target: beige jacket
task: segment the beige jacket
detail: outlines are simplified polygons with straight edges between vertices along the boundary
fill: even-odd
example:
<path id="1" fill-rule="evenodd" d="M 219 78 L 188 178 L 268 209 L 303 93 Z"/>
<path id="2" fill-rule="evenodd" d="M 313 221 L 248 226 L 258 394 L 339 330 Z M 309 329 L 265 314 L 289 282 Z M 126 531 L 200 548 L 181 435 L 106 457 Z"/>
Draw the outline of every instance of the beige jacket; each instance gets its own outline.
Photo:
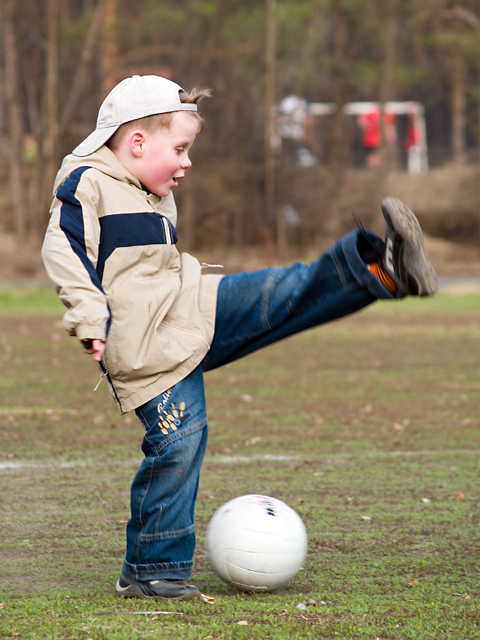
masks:
<path id="1" fill-rule="evenodd" d="M 200 262 L 188 254 L 179 254 L 176 248 L 176 210 L 173 195 L 161 198 L 145 191 L 139 181 L 128 173 L 113 153 L 105 146 L 84 159 L 71 155 L 66 157 L 56 178 L 50 221 L 42 250 L 46 270 L 67 310 L 64 316 L 64 326 L 69 333 L 79 339 L 89 338 L 107 341 L 102 368 L 107 375 L 110 389 L 122 413 L 138 407 L 166 390 L 189 374 L 204 359 L 213 338 L 218 284 L 222 275 L 202 275 Z"/>

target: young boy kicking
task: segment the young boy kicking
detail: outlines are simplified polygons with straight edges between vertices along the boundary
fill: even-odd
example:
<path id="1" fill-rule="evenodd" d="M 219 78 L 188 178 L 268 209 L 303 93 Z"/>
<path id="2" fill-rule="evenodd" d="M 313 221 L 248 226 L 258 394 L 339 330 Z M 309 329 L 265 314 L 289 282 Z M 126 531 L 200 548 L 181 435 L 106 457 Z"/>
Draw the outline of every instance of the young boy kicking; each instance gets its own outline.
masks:
<path id="1" fill-rule="evenodd" d="M 116 85 L 100 108 L 96 129 L 64 161 L 56 179 L 50 222 L 42 251 L 46 269 L 67 309 L 63 319 L 66 330 L 81 341 L 85 351 L 97 361 L 122 414 L 134 409 L 146 432 L 141 446 L 145 457 L 132 485 L 125 560 L 115 590 L 117 596 L 184 600 L 200 596 L 199 590 L 189 583 L 195 544 L 194 514 L 200 471 L 207 441 L 207 426 L 203 374 L 293 334 L 352 313 L 381 298 L 432 295 L 437 287 L 436 275 L 426 255 L 420 226 L 412 212 L 396 198 L 386 198 L 381 205 L 386 222 L 386 242 L 364 229 L 347 234 L 310 265 L 296 263 L 291 266 L 229 275 L 204 275 L 197 259 L 177 252 L 176 210 L 172 192 L 191 164 L 188 154 L 203 123 L 196 104 L 208 91 L 184 92 L 179 85 L 158 76 L 133 76 Z"/>

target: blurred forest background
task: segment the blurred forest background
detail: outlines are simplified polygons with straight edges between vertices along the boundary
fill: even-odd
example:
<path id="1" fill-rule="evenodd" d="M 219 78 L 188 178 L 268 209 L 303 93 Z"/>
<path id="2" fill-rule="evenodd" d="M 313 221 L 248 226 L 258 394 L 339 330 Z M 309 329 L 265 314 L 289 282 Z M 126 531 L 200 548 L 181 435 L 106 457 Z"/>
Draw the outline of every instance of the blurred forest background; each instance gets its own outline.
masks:
<path id="1" fill-rule="evenodd" d="M 402 198 L 415 210 L 429 236 L 454 259 L 453 245 L 462 247 L 461 255 L 480 256 L 479 130 L 480 126 L 480 0 L 0 0 L 0 254 L 0 280 L 17 275 L 34 276 L 41 270 L 38 251 L 47 223 L 53 180 L 62 158 L 94 129 L 99 105 L 110 89 L 123 78 L 136 74 L 158 74 L 171 78 L 186 88 L 211 86 L 214 97 L 200 105 L 207 124 L 192 150 L 193 169 L 175 193 L 179 211 L 180 249 L 207 255 L 228 256 L 241 267 L 249 255 L 282 259 L 315 251 L 356 225 L 356 221 L 380 231 L 379 198 L 391 194 Z M 345 104 L 363 102 L 414 101 L 424 107 L 429 171 L 413 175 L 407 171 L 408 117 L 397 116 L 392 141 L 381 117 L 374 162 L 365 147 L 359 117 L 345 114 Z M 308 116 L 301 122 L 303 135 L 294 140 L 279 136 L 279 105 L 290 95 L 301 99 L 300 104 L 336 105 L 323 115 Z"/>

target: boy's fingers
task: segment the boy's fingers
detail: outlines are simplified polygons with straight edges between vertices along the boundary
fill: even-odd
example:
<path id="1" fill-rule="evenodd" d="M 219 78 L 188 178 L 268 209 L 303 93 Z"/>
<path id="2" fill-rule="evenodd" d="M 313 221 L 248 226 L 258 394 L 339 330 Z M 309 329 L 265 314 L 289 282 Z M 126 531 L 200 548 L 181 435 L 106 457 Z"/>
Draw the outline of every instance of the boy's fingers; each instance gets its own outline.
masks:
<path id="1" fill-rule="evenodd" d="M 93 354 L 93 359 L 97 362 L 101 362 L 104 354 L 105 349 L 105 345 L 103 341 L 96 339 L 83 339 L 81 341 L 83 348 L 83 352 L 89 355 Z"/>
<path id="2" fill-rule="evenodd" d="M 94 355 L 93 356 L 94 361 L 99 362 L 101 362 L 104 354 L 105 348 L 105 343 L 100 340 L 96 339 L 92 341 L 92 346 Z"/>

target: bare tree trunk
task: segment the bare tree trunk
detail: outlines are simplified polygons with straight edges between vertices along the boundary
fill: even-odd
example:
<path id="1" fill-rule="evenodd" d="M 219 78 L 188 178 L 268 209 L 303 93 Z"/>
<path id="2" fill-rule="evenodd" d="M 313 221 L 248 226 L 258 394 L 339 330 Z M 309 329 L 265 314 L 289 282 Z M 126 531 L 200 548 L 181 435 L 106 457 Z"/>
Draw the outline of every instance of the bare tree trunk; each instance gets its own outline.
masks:
<path id="1" fill-rule="evenodd" d="M 50 204 L 54 179 L 58 166 L 58 145 L 60 137 L 70 123 L 86 84 L 88 67 L 92 59 L 99 36 L 107 0 L 99 0 L 87 33 L 71 88 L 63 109 L 58 106 L 59 85 L 58 72 L 58 33 L 59 27 L 58 0 L 48 0 L 49 17 L 48 24 L 46 100 L 46 127 L 42 147 L 42 153 L 38 160 L 37 166 L 33 168 L 31 179 L 30 197 L 32 214 L 36 223 L 35 228 L 39 239 L 43 236 L 44 228 L 44 215 Z"/>
<path id="2" fill-rule="evenodd" d="M 24 247 L 27 241 L 34 245 L 40 241 L 44 231 L 45 215 L 50 202 L 54 178 L 58 165 L 58 144 L 60 135 L 71 119 L 85 83 L 86 73 L 99 34 L 102 14 L 107 0 L 99 0 L 85 42 L 70 93 L 61 116 L 59 112 L 58 98 L 59 72 L 58 68 L 59 52 L 59 0 L 47 0 L 47 31 L 44 48 L 36 47 L 32 58 L 22 59 L 22 80 L 26 90 L 29 126 L 26 130 L 22 117 L 19 68 L 19 51 L 15 25 L 17 5 L 16 0 L 3 0 L 0 4 L 1 16 L 0 27 L 3 31 L 1 40 L 4 48 L 3 65 L 0 69 L 0 87 L 4 100 L 8 122 L 7 134 L 3 136 L 2 149 L 7 152 L 9 162 L 10 188 L 14 211 L 14 227 L 19 246 Z M 23 145 L 25 130 L 31 132 L 38 147 L 37 158 L 26 161 L 23 157 Z M 45 59 L 45 81 L 37 86 L 31 66 L 32 61 L 37 60 L 37 74 Z"/>
<path id="3" fill-rule="evenodd" d="M 215 14 L 210 23 L 208 35 L 203 50 L 202 56 L 199 62 L 198 73 L 199 80 L 203 83 L 205 78 L 208 74 L 217 49 L 218 43 L 220 37 L 222 24 L 229 10 L 235 5 L 238 0 L 218 0 Z"/>
<path id="4" fill-rule="evenodd" d="M 465 161 L 465 136 L 466 80 L 466 66 L 462 57 L 455 52 L 452 53 L 450 72 L 451 76 L 451 98 L 452 120 L 452 149 L 454 162 L 462 165 Z"/>
<path id="5" fill-rule="evenodd" d="M 339 216 L 338 206 L 341 199 L 341 190 L 344 182 L 346 170 L 346 138 L 344 112 L 345 100 L 345 90 L 347 79 L 347 73 L 345 52 L 347 37 L 347 31 L 346 14 L 344 0 L 333 0 L 333 17 L 334 45 L 332 71 L 333 100 L 337 108 L 333 118 L 332 128 L 330 134 L 330 142 L 331 154 L 329 160 L 328 175 L 326 183 L 325 195 L 322 205 L 322 209 L 319 213 L 322 217 L 319 221 L 315 238 L 315 245 L 320 246 L 337 238 L 340 233 L 341 223 Z"/>
<path id="6" fill-rule="evenodd" d="M 324 37 L 322 29 L 322 24 L 326 20 L 325 7 L 320 3 L 312 3 L 312 15 L 305 36 L 304 41 L 299 53 L 298 57 L 293 58 L 289 69 L 281 79 L 287 83 L 292 77 L 295 78 L 292 95 L 301 95 L 304 90 L 304 86 L 311 71 L 312 64 L 316 62 L 315 50 Z"/>
<path id="7" fill-rule="evenodd" d="M 48 163 L 53 156 L 55 151 L 55 147 L 58 137 L 58 9 L 57 0 L 48 0 L 47 7 L 47 22 L 48 26 L 47 49 L 46 101 L 46 134 L 44 138 L 44 158 Z"/>
<path id="8" fill-rule="evenodd" d="M 73 80 L 69 94 L 61 114 L 59 126 L 59 135 L 63 133 L 67 125 L 70 123 L 85 85 L 88 78 L 87 70 L 89 64 L 92 60 L 102 23 L 108 0 L 99 0 L 94 13 L 82 50 L 80 57 L 80 62 Z M 108 7 L 111 14 L 112 8 Z"/>
<path id="9" fill-rule="evenodd" d="M 39 203 L 40 207 L 32 223 L 37 222 L 36 235 L 41 236 L 40 213 L 44 204 L 51 199 L 52 187 L 58 163 L 57 150 L 59 133 L 58 118 L 58 0 L 48 0 L 47 8 L 48 26 L 47 51 L 46 97 L 46 128 L 42 148 L 42 161 L 43 169 L 41 198 Z"/>
<path id="10" fill-rule="evenodd" d="M 3 27 L 4 59 L 4 72 L 1 77 L 3 93 L 6 105 L 8 117 L 8 150 L 10 187 L 15 219 L 14 226 L 19 248 L 24 244 L 27 234 L 27 228 L 23 193 L 22 166 L 22 153 L 23 127 L 18 86 L 18 53 L 15 29 L 15 0 L 4 0 L 3 5 L 3 13 L 2 17 Z"/>
<path id="11" fill-rule="evenodd" d="M 278 253 L 284 252 L 285 246 L 285 241 L 281 226 L 275 215 L 275 160 L 273 142 L 275 131 L 275 42 L 276 38 L 275 11 L 275 0 L 266 0 L 266 31 L 265 36 L 266 40 L 265 57 L 265 127 L 264 150 L 264 207 L 265 247 L 266 251 L 271 253 L 273 246 L 273 232 L 274 226 L 277 222 L 278 242 Z"/>
<path id="12" fill-rule="evenodd" d="M 387 143 L 385 128 L 385 105 L 387 101 L 392 99 L 393 77 L 393 72 L 395 59 L 396 43 L 399 26 L 399 18 L 398 14 L 399 4 L 399 0 L 390 0 L 388 11 L 388 19 L 385 34 L 384 56 L 382 68 L 382 73 L 379 96 L 380 107 L 379 122 L 381 138 L 379 153 L 379 161 L 376 179 L 375 200 L 372 204 L 372 224 L 373 230 L 380 232 L 380 228 L 383 229 L 383 220 L 381 217 L 379 203 L 387 194 L 385 192 L 387 175 L 390 169 L 391 158 L 390 157 L 390 149 Z"/>
<path id="13" fill-rule="evenodd" d="M 25 128 L 33 138 L 34 152 L 29 162 L 27 161 L 26 173 L 29 181 L 26 191 L 26 206 L 30 220 L 39 220 L 35 227 L 41 227 L 42 214 L 46 204 L 42 200 L 41 194 L 45 187 L 42 180 L 44 167 L 42 155 L 40 151 L 41 142 L 45 129 L 37 94 L 37 83 L 39 72 L 43 65 L 42 52 L 37 47 L 30 60 L 24 59 L 22 66 L 22 77 L 26 91 L 28 120 Z"/>
<path id="14" fill-rule="evenodd" d="M 105 5 L 105 10 L 102 14 L 104 18 L 103 27 L 103 36 L 100 62 L 102 74 L 102 92 L 104 98 L 115 85 L 117 81 L 114 73 L 117 66 L 118 50 L 116 31 L 117 9 L 117 0 L 106 0 Z"/>

